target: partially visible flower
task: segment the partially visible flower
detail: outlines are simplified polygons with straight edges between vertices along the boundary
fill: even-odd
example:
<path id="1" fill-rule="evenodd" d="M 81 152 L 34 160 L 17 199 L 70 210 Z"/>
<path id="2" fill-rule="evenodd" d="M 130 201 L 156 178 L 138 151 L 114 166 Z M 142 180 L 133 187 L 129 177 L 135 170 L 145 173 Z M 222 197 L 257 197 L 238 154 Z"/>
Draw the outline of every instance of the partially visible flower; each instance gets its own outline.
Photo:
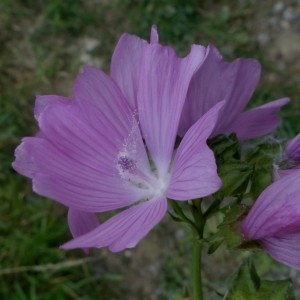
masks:
<path id="1" fill-rule="evenodd" d="M 291 139 L 287 141 L 285 148 L 285 155 L 288 160 L 289 163 L 292 168 L 296 169 L 300 168 L 300 134 L 298 134 L 298 135 Z"/>
<path id="2" fill-rule="evenodd" d="M 206 196 L 220 189 L 221 181 L 218 176 L 213 152 L 208 148 L 206 141 L 213 130 L 217 120 L 219 111 L 224 103 L 219 103 L 199 119 L 186 133 L 175 153 L 174 148 L 181 113 L 191 78 L 205 57 L 203 47 L 193 45 L 189 55 L 179 59 L 171 48 L 159 45 L 156 30 L 152 29 L 151 44 L 125 33 L 121 38 L 112 57 L 111 78 L 96 68 L 88 67 L 77 77 L 71 99 L 53 95 L 37 97 L 35 114 L 40 130 L 35 137 L 24 138 L 21 145 L 16 149 L 16 159 L 12 166 L 20 173 L 33 179 L 33 191 L 57 201 L 69 207 L 69 226 L 75 239 L 62 246 L 64 249 L 98 247 L 108 247 L 112 251 L 118 251 L 135 246 L 164 216 L 167 210 L 167 198 L 182 201 Z M 126 208 L 99 226 L 95 213 L 119 209 Z"/>
<path id="3" fill-rule="evenodd" d="M 259 197 L 242 223 L 241 229 L 245 239 L 258 241 L 264 249 L 276 260 L 293 268 L 300 269 L 300 181 L 300 169 L 280 178 L 265 189 Z"/>
<path id="4" fill-rule="evenodd" d="M 219 115 L 218 121 L 212 135 L 235 133 L 240 140 L 245 140 L 258 137 L 272 132 L 280 123 L 280 119 L 276 116 L 282 106 L 288 103 L 289 98 L 283 98 L 257 107 L 248 111 L 243 112 L 253 93 L 260 79 L 261 68 L 259 63 L 256 59 L 243 58 L 239 58 L 230 63 L 223 61 L 221 54 L 213 45 L 209 45 L 206 49 L 205 59 L 193 77 L 190 84 L 186 101 L 184 106 L 179 128 L 179 134 L 183 136 L 186 131 L 206 112 L 217 103 L 226 99 L 226 103 Z"/>
<path id="5" fill-rule="evenodd" d="M 298 135 L 291 139 L 287 141 L 279 162 L 280 163 L 274 164 L 274 175 L 273 177 L 277 180 L 282 177 L 286 175 L 290 174 L 296 170 L 300 169 L 300 134 L 298 134 Z"/>

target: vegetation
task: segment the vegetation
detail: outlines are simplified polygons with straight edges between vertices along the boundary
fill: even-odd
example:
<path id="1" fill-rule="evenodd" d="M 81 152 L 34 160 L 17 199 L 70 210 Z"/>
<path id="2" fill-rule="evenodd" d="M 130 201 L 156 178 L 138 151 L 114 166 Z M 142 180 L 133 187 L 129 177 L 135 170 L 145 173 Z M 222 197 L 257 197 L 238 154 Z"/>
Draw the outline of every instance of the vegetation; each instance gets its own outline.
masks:
<path id="1" fill-rule="evenodd" d="M 152 24 L 157 24 L 162 44 L 172 44 L 180 54 L 187 53 L 190 43 L 215 44 L 228 60 L 241 56 L 255 57 L 262 62 L 264 72 L 262 81 L 251 102 L 251 106 L 287 95 L 294 101 L 282 113 L 286 125 L 279 129 L 288 137 L 300 131 L 299 113 L 300 109 L 299 60 L 291 62 L 270 54 L 268 47 L 259 43 L 257 37 L 260 33 L 259 22 L 267 23 L 268 15 L 275 1 L 263 5 L 253 1 L 221 1 L 207 0 L 203 1 L 163 0 L 85 1 L 33 0 L 1 0 L 0 7 L 0 199 L 0 298 L 14 300 L 59 299 L 181 299 L 184 294 L 183 286 L 189 287 L 189 249 L 187 239 L 177 227 L 165 222 L 134 250 L 119 254 L 110 254 L 104 250 L 94 250 L 87 258 L 81 250 L 65 252 L 59 249 L 59 245 L 71 238 L 66 223 L 66 211 L 63 207 L 32 192 L 31 182 L 12 171 L 13 152 L 22 137 L 35 134 L 37 128 L 33 117 L 34 97 L 38 94 L 59 94 L 67 96 L 71 94 L 73 80 L 83 64 L 93 64 L 108 71 L 113 48 L 122 32 L 129 32 L 147 39 Z M 237 260 L 223 256 L 215 256 L 221 265 L 224 261 L 227 269 L 207 270 L 207 290 L 211 292 L 215 288 L 222 292 L 222 283 L 235 271 Z M 274 276 L 288 275 L 286 268 L 280 274 L 272 261 L 262 255 L 260 272 L 271 272 Z M 211 286 L 212 277 L 218 286 Z M 212 293 L 213 300 L 217 295 Z"/>

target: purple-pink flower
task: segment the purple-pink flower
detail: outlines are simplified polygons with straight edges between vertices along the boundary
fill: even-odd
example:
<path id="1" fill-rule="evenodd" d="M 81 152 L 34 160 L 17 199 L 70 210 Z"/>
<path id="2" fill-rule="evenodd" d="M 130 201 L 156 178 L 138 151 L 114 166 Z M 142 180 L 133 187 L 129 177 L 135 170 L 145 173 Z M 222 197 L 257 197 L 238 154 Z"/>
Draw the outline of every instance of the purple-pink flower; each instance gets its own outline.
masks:
<path id="1" fill-rule="evenodd" d="M 259 197 L 242 223 L 241 230 L 246 240 L 257 240 L 265 250 L 276 260 L 293 268 L 300 269 L 300 181 L 300 170 L 295 170 L 291 173 L 284 176 L 265 189 Z"/>
<path id="2" fill-rule="evenodd" d="M 286 157 L 285 157 L 288 161 L 289 167 L 293 169 L 299 169 L 300 167 L 300 134 L 298 134 L 298 135 L 291 139 L 287 141 L 284 153 Z"/>
<path id="3" fill-rule="evenodd" d="M 288 140 L 286 143 L 284 150 L 279 160 L 279 164 L 274 164 L 274 179 L 277 180 L 282 177 L 292 173 L 296 170 L 300 170 L 300 134 L 299 134 L 293 138 Z"/>
<path id="4" fill-rule="evenodd" d="M 182 111 L 191 79 L 205 57 L 204 47 L 194 45 L 186 57 L 178 58 L 172 48 L 159 45 L 157 33 L 153 27 L 150 44 L 136 37 L 126 34 L 122 36 L 112 57 L 111 77 L 96 68 L 88 67 L 76 79 L 71 99 L 52 95 L 36 97 L 35 116 L 39 126 L 39 131 L 35 137 L 24 138 L 21 144 L 16 150 L 16 159 L 13 166 L 18 172 L 32 179 L 33 189 L 37 193 L 60 202 L 69 208 L 68 221 L 74 239 L 62 246 L 63 249 L 98 247 L 107 247 L 112 251 L 118 251 L 135 246 L 164 216 L 167 210 L 167 198 L 183 201 L 206 196 L 220 189 L 221 182 L 218 176 L 213 152 L 208 148 L 206 141 L 213 131 L 218 118 L 218 114 L 224 103 L 220 102 L 200 118 L 187 130 L 178 148 L 174 151 L 175 141 Z M 118 209 L 123 209 L 102 224 L 97 221 L 96 213 Z"/>

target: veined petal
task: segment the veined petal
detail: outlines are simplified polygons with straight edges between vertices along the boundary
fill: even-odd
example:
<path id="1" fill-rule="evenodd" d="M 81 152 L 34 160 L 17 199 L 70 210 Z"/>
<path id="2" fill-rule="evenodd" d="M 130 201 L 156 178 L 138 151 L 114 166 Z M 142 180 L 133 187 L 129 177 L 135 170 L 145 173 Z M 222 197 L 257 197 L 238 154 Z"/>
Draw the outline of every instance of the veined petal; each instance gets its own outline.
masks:
<path id="1" fill-rule="evenodd" d="M 221 187 L 222 183 L 217 173 L 217 168 L 213 152 L 209 148 L 206 143 L 213 130 L 218 119 L 219 110 L 224 106 L 224 100 L 213 107 L 192 126 L 185 135 L 176 153 L 171 173 L 170 185 L 167 194 L 168 197 L 175 200 L 187 200 L 207 196 L 217 191 Z"/>
<path id="2" fill-rule="evenodd" d="M 92 67 L 85 67 L 83 72 L 77 76 L 73 90 L 73 109 L 77 108 L 80 118 L 96 130 L 98 130 L 102 133 L 105 132 L 114 139 L 124 139 L 128 134 L 132 128 L 134 119 L 134 114 L 119 88 L 114 81 L 99 69 Z"/>
<path id="3" fill-rule="evenodd" d="M 137 88 L 139 72 L 141 61 L 142 52 L 145 47 L 148 43 L 144 40 L 136 36 L 124 33 L 121 37 L 115 49 L 112 57 L 110 73 L 112 78 L 114 79 L 120 88 L 133 111 L 137 109 L 136 96 L 137 98 Z"/>
<path id="4" fill-rule="evenodd" d="M 16 170 L 33 179 L 33 187 L 36 192 L 79 210 L 92 212 L 114 209 L 129 205 L 145 196 L 145 191 L 136 187 L 123 179 L 118 168 L 118 160 L 120 153 L 127 153 L 139 168 L 150 172 L 150 167 L 138 126 L 122 94 L 111 79 L 95 68 L 88 68 L 84 73 L 78 77 L 74 90 L 76 91 L 75 100 L 69 101 L 55 101 L 51 104 L 46 105 L 38 112 L 38 120 L 41 131 L 40 137 L 25 139 L 16 151 L 16 160 L 13 165 Z"/>
<path id="5" fill-rule="evenodd" d="M 224 128 L 223 133 L 230 133 L 235 132 L 240 140 L 245 140 L 258 137 L 269 133 L 275 130 L 279 126 L 281 119 L 277 115 L 282 106 L 286 105 L 290 100 L 287 98 L 282 98 L 263 105 L 257 107 L 241 114 L 237 117 L 235 121 L 226 128 Z"/>
<path id="6" fill-rule="evenodd" d="M 23 140 L 22 138 L 22 142 L 15 150 L 15 160 L 12 164 L 13 169 L 24 176 L 32 178 L 35 173 L 37 172 L 38 168 L 32 156 L 31 151 L 28 150 L 27 144 L 25 141 L 31 138 L 24 138 Z"/>
<path id="7" fill-rule="evenodd" d="M 270 237 L 262 239 L 260 242 L 263 248 L 276 260 L 286 265 L 296 269 L 300 270 L 300 231 L 296 232 L 298 233 L 293 233 L 285 234 L 281 236 Z"/>
<path id="8" fill-rule="evenodd" d="M 297 135 L 297 136 L 289 140 L 286 145 L 285 149 L 285 153 L 288 158 L 292 160 L 292 164 L 293 162 L 296 166 L 299 165 L 300 165 L 300 134 Z"/>
<path id="9" fill-rule="evenodd" d="M 101 165 L 101 160 L 91 152 L 87 152 L 85 148 L 79 147 L 85 144 L 85 147 L 91 148 L 90 142 L 80 141 L 75 142 L 72 150 L 70 147 L 63 151 L 54 144 L 43 138 L 25 138 L 20 146 L 16 149 L 16 159 L 13 165 L 14 169 L 33 180 L 33 190 L 37 193 L 57 201 L 67 206 L 81 211 L 94 212 L 110 210 L 130 205 L 146 195 L 144 191 L 122 181 L 117 171 L 116 167 Z"/>
<path id="10" fill-rule="evenodd" d="M 213 45 L 208 45 L 207 52 L 205 59 L 193 77 L 190 84 L 188 92 L 187 100 L 184 106 L 179 129 L 179 133 L 182 137 L 188 129 L 206 112 L 217 103 L 226 99 L 226 104 L 220 114 L 218 122 L 213 134 L 222 133 L 224 128 L 231 124 L 244 109 L 255 89 L 260 77 L 260 65 L 258 61 L 251 59 L 239 58 L 230 63 L 224 62 L 220 53 Z"/>
<path id="11" fill-rule="evenodd" d="M 66 105 L 71 104 L 71 100 L 65 97 L 60 96 L 56 95 L 40 95 L 36 97 L 36 98 L 34 110 L 34 115 L 36 120 L 38 121 L 39 119 L 39 117 L 46 108 L 47 107 L 50 105 L 64 104 Z"/>
<path id="12" fill-rule="evenodd" d="M 265 189 L 256 201 L 242 224 L 242 231 L 246 239 L 251 240 L 257 240 L 274 236 L 280 235 L 294 231 L 300 228 L 300 187 L 299 183 L 300 179 L 300 170 L 295 171 L 288 175 L 284 176 Z"/>
<path id="13" fill-rule="evenodd" d="M 205 48 L 198 46 L 193 46 L 189 55 L 184 58 L 178 58 L 172 48 L 168 47 L 164 47 L 158 44 L 151 44 L 146 46 L 143 52 L 138 90 L 138 104 L 139 118 L 143 135 L 152 158 L 158 170 L 159 175 L 164 176 L 169 166 L 173 150 L 178 127 L 179 120 L 190 80 L 192 76 L 199 66 L 204 58 Z"/>
<path id="14" fill-rule="evenodd" d="M 275 170 L 275 180 L 279 180 L 277 179 L 284 177 L 282 176 L 286 176 L 295 173 L 293 172 L 298 172 L 300 168 L 300 166 L 295 166 L 295 167 L 288 169 L 279 169 Z"/>
<path id="15" fill-rule="evenodd" d="M 85 234 L 94 229 L 99 225 L 99 222 L 97 217 L 96 214 L 92 213 L 85 212 L 70 208 L 68 211 L 68 223 L 72 236 L 75 238 Z M 83 248 L 83 249 L 87 254 L 88 252 L 88 248 Z"/>
<path id="16" fill-rule="evenodd" d="M 86 67 L 83 73 L 78 76 L 74 88 L 74 103 L 71 114 L 79 116 L 79 119 L 86 123 L 89 128 L 92 128 L 97 135 L 94 142 L 98 143 L 97 149 L 98 155 L 102 156 L 104 160 L 106 155 L 114 156 L 121 151 L 130 152 L 131 158 L 137 161 L 140 168 L 150 172 L 149 162 L 141 135 L 139 127 L 134 116 L 134 112 L 130 108 L 123 95 L 112 79 L 96 68 L 90 67 Z M 106 146 L 111 149 L 105 149 Z M 107 153 L 108 150 L 112 153 Z"/>
<path id="17" fill-rule="evenodd" d="M 163 218 L 167 210 L 167 201 L 164 197 L 158 199 L 152 199 L 143 203 L 133 206 L 116 215 L 105 222 L 92 231 L 61 246 L 64 249 L 68 249 L 88 247 L 97 247 L 95 248 L 107 247 L 114 252 L 118 252 L 123 250 L 126 248 L 133 248 L 142 238 L 146 236 L 151 229 Z"/>

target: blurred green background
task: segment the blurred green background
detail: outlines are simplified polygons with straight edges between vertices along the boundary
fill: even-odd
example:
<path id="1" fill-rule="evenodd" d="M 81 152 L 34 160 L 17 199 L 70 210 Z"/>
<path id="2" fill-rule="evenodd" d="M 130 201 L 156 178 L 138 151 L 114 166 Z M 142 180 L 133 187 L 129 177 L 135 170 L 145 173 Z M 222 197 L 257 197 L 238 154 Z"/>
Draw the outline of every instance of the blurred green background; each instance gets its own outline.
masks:
<path id="1" fill-rule="evenodd" d="M 57 247 L 71 237 L 67 228 L 65 208 L 32 192 L 30 180 L 15 173 L 11 168 L 14 150 L 23 136 L 33 135 L 37 129 L 33 116 L 34 99 L 37 94 L 51 94 L 70 95 L 74 78 L 84 64 L 94 65 L 108 71 L 114 46 L 123 32 L 129 32 L 148 39 L 151 25 L 157 24 L 162 44 L 171 44 L 180 55 L 186 54 L 191 43 L 204 44 L 213 43 L 220 49 L 227 61 L 239 56 L 254 57 L 261 61 L 263 68 L 262 80 L 249 106 L 287 96 L 291 96 L 291 104 L 282 111 L 284 123 L 279 130 L 282 138 L 290 137 L 300 131 L 300 5 L 299 1 L 241 1 L 127 0 L 88 0 L 84 1 L 68 0 L 1 0 L 0 5 L 0 223 L 0 299 L 149 299 L 182 299 L 186 289 L 190 288 L 189 266 L 190 254 L 189 237 L 180 225 L 171 223 L 168 218 L 134 249 L 117 254 L 112 254 L 105 250 L 93 250 L 87 258 L 80 250 L 65 252 Z M 239 264 L 239 258 L 225 251 L 205 258 L 204 282 L 208 299 L 221 299 L 214 291 L 224 293 L 226 284 Z M 292 277 L 297 288 L 297 272 L 280 266 L 262 254 L 259 259 L 260 275 L 281 278 Z"/>

